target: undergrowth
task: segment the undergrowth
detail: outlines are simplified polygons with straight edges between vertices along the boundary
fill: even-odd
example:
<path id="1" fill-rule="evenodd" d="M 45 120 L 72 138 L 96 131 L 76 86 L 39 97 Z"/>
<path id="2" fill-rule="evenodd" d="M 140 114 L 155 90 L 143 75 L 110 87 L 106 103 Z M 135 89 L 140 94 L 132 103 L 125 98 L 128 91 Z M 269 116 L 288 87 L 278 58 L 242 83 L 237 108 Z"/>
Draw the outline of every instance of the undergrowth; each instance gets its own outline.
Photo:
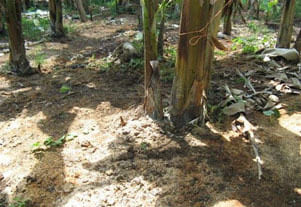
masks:
<path id="1" fill-rule="evenodd" d="M 46 32 L 50 26 L 50 22 L 48 18 L 35 17 L 34 19 L 23 17 L 22 18 L 22 26 L 24 37 L 26 40 L 35 41 L 42 39 L 43 36 Z"/>

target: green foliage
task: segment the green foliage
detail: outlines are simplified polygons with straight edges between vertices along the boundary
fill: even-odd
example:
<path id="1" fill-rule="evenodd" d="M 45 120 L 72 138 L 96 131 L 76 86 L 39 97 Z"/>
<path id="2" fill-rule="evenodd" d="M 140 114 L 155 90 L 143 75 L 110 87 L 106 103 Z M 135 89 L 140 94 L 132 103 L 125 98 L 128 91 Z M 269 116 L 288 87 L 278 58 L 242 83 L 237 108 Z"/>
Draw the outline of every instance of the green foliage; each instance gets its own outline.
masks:
<path id="1" fill-rule="evenodd" d="M 263 111 L 263 114 L 266 116 L 272 117 L 277 119 L 278 118 L 280 117 L 280 112 L 276 109 L 272 110 Z"/>
<path id="2" fill-rule="evenodd" d="M 70 141 L 77 137 L 78 136 L 74 135 L 68 134 L 69 135 L 64 135 L 58 139 L 56 140 L 52 139 L 54 138 L 52 137 L 47 138 L 43 143 L 44 147 L 44 149 L 41 142 L 36 142 L 32 145 L 33 149 L 33 152 L 38 152 L 40 150 L 45 150 L 45 146 L 47 150 L 48 149 L 54 147 L 60 147 L 65 143 L 68 141 Z"/>
<path id="3" fill-rule="evenodd" d="M 8 62 L 7 62 L 1 66 L 0 69 L 0 73 L 6 74 L 10 72 L 11 72 L 11 70 L 10 66 Z"/>
<path id="4" fill-rule="evenodd" d="M 143 151 L 146 151 L 150 146 L 150 144 L 146 142 L 142 142 L 140 145 L 140 149 Z"/>
<path id="5" fill-rule="evenodd" d="M 245 82 L 245 81 L 242 77 L 238 77 L 233 81 L 237 84 L 244 84 Z"/>
<path id="6" fill-rule="evenodd" d="M 38 67 L 36 66 L 41 65 L 45 63 L 46 56 L 44 52 L 43 52 L 41 47 L 37 47 L 37 49 L 36 47 L 32 55 L 30 56 L 33 60 L 35 66 Z"/>
<path id="7" fill-rule="evenodd" d="M 216 55 L 222 56 L 226 55 L 226 52 L 225 52 L 221 50 L 215 50 L 214 53 Z"/>
<path id="8" fill-rule="evenodd" d="M 60 93 L 68 93 L 71 89 L 71 87 L 65 84 L 63 85 L 62 85 L 60 89 Z"/>
<path id="9" fill-rule="evenodd" d="M 100 64 L 99 62 L 98 66 L 100 70 L 100 72 L 105 72 L 109 70 L 113 67 L 113 64 L 110 58 L 102 58 Z"/>
<path id="10" fill-rule="evenodd" d="M 78 28 L 76 24 L 71 23 L 67 23 L 65 24 L 64 25 L 64 30 L 65 34 L 69 34 L 72 35 L 77 33 L 78 32 Z"/>
<path id="11" fill-rule="evenodd" d="M 50 25 L 49 19 L 47 18 L 36 17 L 32 19 L 24 17 L 22 17 L 22 28 L 25 40 L 26 39 L 32 41 L 36 41 L 42 39 L 43 36 L 46 32 Z"/>
<path id="12" fill-rule="evenodd" d="M 54 138 L 50 137 L 48 138 L 44 141 L 44 145 L 48 147 L 58 147 L 62 146 L 65 142 L 66 141 L 66 137 L 65 135 L 63 136 L 57 140 L 56 141 L 52 139 Z"/>
<path id="13" fill-rule="evenodd" d="M 253 32 L 258 33 L 259 29 L 256 23 L 254 22 L 249 22 L 247 26 L 248 26 L 249 30 L 251 30 Z"/>
<path id="14" fill-rule="evenodd" d="M 296 18 L 301 18 L 301 1 L 297 0 L 296 5 Z"/>
<path id="15" fill-rule="evenodd" d="M 137 50 L 138 54 L 142 54 L 140 55 L 142 56 L 144 48 L 143 41 L 143 36 L 141 40 L 138 34 L 140 34 L 139 32 L 136 36 L 135 40 L 132 42 L 132 44 L 135 48 Z"/>
<path id="16" fill-rule="evenodd" d="M 274 124 L 272 125 L 276 124 L 277 119 L 280 118 L 280 113 L 278 109 L 275 109 L 271 110 L 263 111 L 263 113 L 264 115 L 269 117 L 269 120 L 270 124 Z"/>
<path id="17" fill-rule="evenodd" d="M 224 120 L 225 116 L 225 115 L 222 110 L 222 106 L 221 108 L 220 105 L 212 105 L 208 103 L 207 104 L 207 110 L 210 120 L 210 121 L 215 122 L 221 123 Z"/>
<path id="18" fill-rule="evenodd" d="M 255 53 L 258 49 L 257 43 L 255 38 L 253 37 L 246 38 L 238 37 L 234 39 L 233 40 L 234 44 L 232 48 L 232 50 L 234 50 L 238 49 L 238 46 L 241 45 L 242 47 L 242 52 L 245 54 L 250 54 Z"/>
<path id="19" fill-rule="evenodd" d="M 266 16 L 266 21 L 267 21 L 271 18 L 275 19 L 279 17 L 280 17 L 281 9 L 280 5 L 278 4 L 278 0 L 264 0 L 260 2 L 260 9 L 264 11 Z"/>
<path id="20" fill-rule="evenodd" d="M 11 207 L 27 207 L 31 206 L 29 204 L 29 200 L 26 200 L 22 198 L 16 197 L 12 200 L 14 200 L 14 202 L 8 206 Z"/>
<path id="21" fill-rule="evenodd" d="M 41 143 L 39 142 L 35 142 L 32 146 L 35 148 L 37 148 L 41 146 Z"/>
<path id="22" fill-rule="evenodd" d="M 143 59 L 139 58 L 132 58 L 129 63 L 128 66 L 131 68 L 135 69 L 139 68 L 143 68 L 144 64 Z"/>
<path id="23" fill-rule="evenodd" d="M 110 12 L 110 13 L 112 16 L 116 16 L 118 12 L 116 9 L 117 8 L 116 6 L 117 0 L 90 0 L 90 7 L 93 8 L 99 8 L 100 6 L 104 7 L 109 8 Z M 119 8 L 119 12 L 123 12 L 123 8 Z"/>
<path id="24" fill-rule="evenodd" d="M 248 27 L 250 31 L 253 35 L 246 37 L 239 37 L 232 39 L 233 43 L 232 50 L 236 50 L 240 48 L 242 48 L 242 52 L 245 54 L 254 54 L 258 49 L 266 47 L 273 47 L 275 43 L 276 39 L 272 36 L 273 34 L 266 26 L 255 21 L 252 21 L 248 23 Z"/>

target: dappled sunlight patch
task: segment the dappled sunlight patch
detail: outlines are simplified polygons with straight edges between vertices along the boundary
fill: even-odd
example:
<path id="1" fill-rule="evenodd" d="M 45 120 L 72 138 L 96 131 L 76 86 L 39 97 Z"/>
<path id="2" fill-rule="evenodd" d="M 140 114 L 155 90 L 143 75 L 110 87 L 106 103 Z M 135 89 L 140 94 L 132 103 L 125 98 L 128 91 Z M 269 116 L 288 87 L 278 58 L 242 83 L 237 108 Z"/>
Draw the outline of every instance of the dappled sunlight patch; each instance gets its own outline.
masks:
<path id="1" fill-rule="evenodd" d="M 229 200 L 227 201 L 221 201 L 217 203 L 213 206 L 211 207 L 247 207 L 240 202 L 241 201 L 235 200 Z"/>
<path id="2" fill-rule="evenodd" d="M 185 140 L 190 146 L 195 147 L 207 147 L 208 145 L 200 140 L 200 139 L 197 138 L 191 134 L 187 134 L 189 135 L 185 136 L 184 140 L 185 138 Z"/>
<path id="3" fill-rule="evenodd" d="M 73 142 L 68 145 L 68 146 L 64 148 L 63 153 L 66 157 L 66 159 L 77 159 L 78 161 L 82 160 L 86 160 L 90 162 L 95 162 L 104 159 L 109 156 L 110 156 L 111 152 L 109 145 L 116 140 L 116 137 L 104 129 L 100 128 L 101 127 L 97 120 L 91 119 L 78 118 L 70 125 L 69 130 L 71 134 L 76 135 L 76 137 Z"/>
<path id="4" fill-rule="evenodd" d="M 95 83 L 88 83 L 85 85 L 89 88 L 93 88 L 96 89 L 97 87 Z"/>
<path id="5" fill-rule="evenodd" d="M 231 139 L 236 138 L 240 136 L 240 134 L 235 132 L 232 130 L 223 131 L 215 126 L 211 123 L 207 122 L 206 125 L 210 130 L 212 132 L 219 135 L 223 138 L 228 142 L 231 142 Z"/>
<path id="6" fill-rule="evenodd" d="M 300 197 L 301 195 L 301 188 L 295 188 L 294 190 Z"/>
<path id="7" fill-rule="evenodd" d="M 291 115 L 287 114 L 282 115 L 279 119 L 279 124 L 284 128 L 300 136 L 301 136 L 301 113 L 299 112 L 297 112 Z"/>
<path id="8" fill-rule="evenodd" d="M 150 207 L 155 206 L 157 200 L 162 190 L 160 188 L 153 186 L 153 184 L 143 179 L 143 176 L 139 176 L 129 181 L 122 183 L 116 183 L 112 180 L 101 182 L 94 185 L 80 187 L 74 190 L 74 193 L 64 199 L 63 202 L 55 206 L 64 207 L 92 206 L 113 206 L 117 207 L 132 206 L 146 206 Z"/>

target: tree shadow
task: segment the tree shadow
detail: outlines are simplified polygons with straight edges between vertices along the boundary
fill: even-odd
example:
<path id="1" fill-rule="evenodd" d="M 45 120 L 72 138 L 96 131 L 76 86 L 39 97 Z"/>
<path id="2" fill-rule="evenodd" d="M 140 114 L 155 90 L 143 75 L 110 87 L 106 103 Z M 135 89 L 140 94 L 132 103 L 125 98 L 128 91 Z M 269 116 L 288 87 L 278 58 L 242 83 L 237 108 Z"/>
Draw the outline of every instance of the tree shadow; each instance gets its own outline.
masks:
<path id="1" fill-rule="evenodd" d="M 103 186 L 120 186 L 132 183 L 139 177 L 151 184 L 154 188 L 160 189 L 156 196 L 156 206 L 212 206 L 220 201 L 236 200 L 247 206 L 274 206 L 299 206 L 301 201 L 301 197 L 293 190 L 301 185 L 300 168 L 301 159 L 297 156 L 299 153 L 299 146 L 295 146 L 289 150 L 281 150 L 284 144 L 274 140 L 268 141 L 273 138 L 267 132 L 259 133 L 264 144 L 259 146 L 262 152 L 264 162 L 263 167 L 263 176 L 262 180 L 258 180 L 256 164 L 253 160 L 253 152 L 251 147 L 247 140 L 240 137 L 233 138 L 230 142 L 226 141 L 222 136 L 208 132 L 208 134 L 200 137 L 189 134 L 180 134 L 162 135 L 160 139 L 168 139 L 173 143 L 171 147 L 153 148 L 145 150 L 141 150 L 141 146 L 127 141 L 123 142 L 118 141 L 119 148 L 115 146 L 114 156 L 109 157 L 94 163 L 86 163 L 85 167 L 90 170 L 98 172 L 101 176 L 107 175 L 100 183 L 93 183 L 78 189 L 68 196 L 71 198 L 82 191 L 87 191 L 97 188 L 106 188 Z M 281 129 L 290 136 L 295 138 L 294 142 L 300 143 L 301 139 L 285 129 Z M 203 146 L 195 146 L 187 137 L 201 141 Z M 117 140 L 136 140 L 128 137 L 121 138 Z M 121 147 L 126 147 L 126 151 L 122 153 Z M 120 198 L 116 198 L 116 202 L 120 201 Z M 280 140 L 286 137 L 279 137 Z M 153 193 L 150 189 L 148 193 Z M 293 161 L 290 157 L 294 157 Z M 118 206 L 117 202 L 114 206 Z M 66 202 L 68 205 L 68 198 Z"/>
<path id="2" fill-rule="evenodd" d="M 25 144 L 32 143 L 37 136 L 49 136 L 56 140 L 69 133 L 71 133 L 70 128 L 77 116 L 76 110 L 86 109 L 90 109 L 99 114 L 100 118 L 114 112 L 123 110 L 139 105 L 142 99 L 140 92 L 139 79 L 134 75 L 117 72 L 100 73 L 99 71 L 82 68 L 66 68 L 59 71 L 53 72 L 49 74 L 37 74 L 26 78 L 9 75 L 1 74 L 1 78 L 6 81 L 1 90 L 0 121 L 3 123 L 24 119 L 25 126 L 32 127 L 27 121 L 33 118 L 35 122 L 34 124 L 41 132 L 36 134 L 29 140 L 25 140 L 21 137 Z M 35 154 L 37 161 L 32 167 L 30 173 L 16 185 L 16 189 L 14 194 L 9 195 L 10 199 L 13 196 L 23 197 L 32 201 L 32 206 L 56 206 L 58 201 L 72 191 L 74 183 L 70 181 L 66 180 L 66 168 L 64 155 L 65 145 L 58 147 L 52 147 L 39 153 Z M 84 47 L 84 52 L 89 52 L 92 57 L 94 49 L 98 49 L 99 44 L 104 43 L 104 46 L 110 45 L 110 47 L 96 51 L 101 55 L 106 54 L 117 47 L 121 40 L 112 38 L 117 34 L 103 35 L 107 38 L 105 42 L 96 38 L 80 37 L 84 44 L 89 41 L 89 47 Z M 81 49 L 77 45 L 67 40 L 66 48 L 71 50 L 72 55 Z M 62 85 L 68 85 L 72 89 L 67 93 L 60 93 L 60 89 Z M 49 49 L 47 52 L 54 54 L 60 54 L 63 52 L 59 49 Z M 22 133 L 21 128 L 17 128 L 15 134 Z M 6 201 L 8 196 L 4 193 L 3 197 Z M 13 177 L 7 177 L 8 180 L 13 180 Z"/>

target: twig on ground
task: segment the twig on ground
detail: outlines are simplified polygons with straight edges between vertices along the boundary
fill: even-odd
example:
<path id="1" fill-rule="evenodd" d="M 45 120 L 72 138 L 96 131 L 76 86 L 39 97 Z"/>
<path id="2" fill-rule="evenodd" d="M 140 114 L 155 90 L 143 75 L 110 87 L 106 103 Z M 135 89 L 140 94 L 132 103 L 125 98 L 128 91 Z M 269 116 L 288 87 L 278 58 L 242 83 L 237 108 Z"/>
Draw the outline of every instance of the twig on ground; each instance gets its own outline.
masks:
<path id="1" fill-rule="evenodd" d="M 243 114 L 240 114 L 240 116 L 236 121 L 243 124 L 244 126 L 242 131 L 243 133 L 247 133 L 249 136 L 250 142 L 251 140 L 252 147 L 254 151 L 256 158 L 257 165 L 258 169 L 258 178 L 260 181 L 262 174 L 263 176 L 262 170 L 262 166 L 261 168 L 262 161 L 259 155 L 258 148 L 256 144 L 254 133 L 254 130 L 258 129 L 250 123 Z"/>
<path id="2" fill-rule="evenodd" d="M 248 79 L 241 73 L 239 69 L 236 69 L 237 74 L 244 80 L 248 88 L 252 90 L 254 94 L 255 92 L 256 94 L 256 91 L 252 85 L 249 79 Z"/>

